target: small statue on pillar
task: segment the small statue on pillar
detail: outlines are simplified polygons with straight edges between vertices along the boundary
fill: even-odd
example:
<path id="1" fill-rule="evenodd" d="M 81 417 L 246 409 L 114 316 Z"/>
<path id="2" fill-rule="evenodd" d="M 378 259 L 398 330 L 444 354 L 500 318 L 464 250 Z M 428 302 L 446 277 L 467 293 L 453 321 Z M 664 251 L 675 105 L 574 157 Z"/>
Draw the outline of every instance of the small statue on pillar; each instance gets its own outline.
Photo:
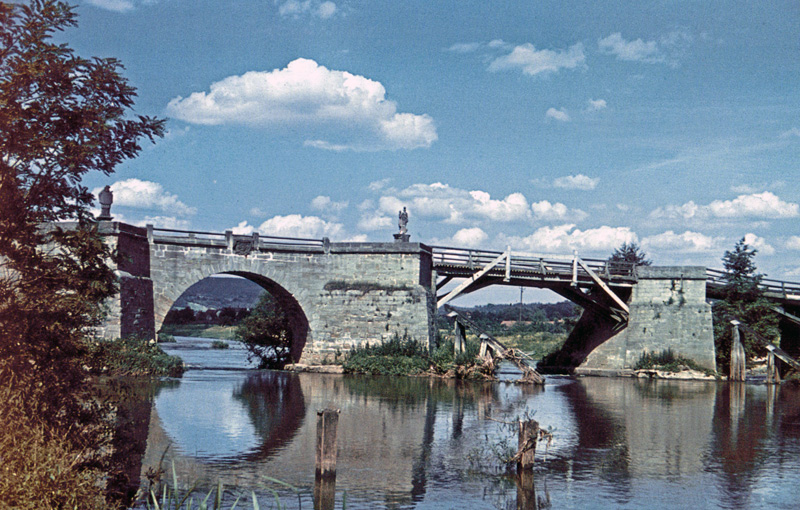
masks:
<path id="1" fill-rule="evenodd" d="M 398 223 L 399 229 L 399 233 L 394 234 L 395 242 L 409 242 L 410 236 L 407 229 L 408 220 L 409 216 L 406 207 L 403 207 L 403 210 L 399 211 L 399 218 Z"/>
<path id="2" fill-rule="evenodd" d="M 106 185 L 103 190 L 99 193 L 98 198 L 99 202 L 101 206 L 101 212 L 97 219 L 99 221 L 109 221 L 113 219 L 110 213 L 111 206 L 113 202 L 113 193 L 110 189 L 110 185 Z"/>

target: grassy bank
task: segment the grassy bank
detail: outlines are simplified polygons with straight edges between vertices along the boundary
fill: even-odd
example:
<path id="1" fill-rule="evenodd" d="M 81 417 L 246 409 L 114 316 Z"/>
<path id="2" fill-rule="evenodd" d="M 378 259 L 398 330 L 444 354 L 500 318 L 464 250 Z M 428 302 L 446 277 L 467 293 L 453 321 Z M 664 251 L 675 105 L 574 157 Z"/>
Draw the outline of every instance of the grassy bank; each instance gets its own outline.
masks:
<path id="1" fill-rule="evenodd" d="M 568 337 L 568 333 L 535 332 L 537 333 L 531 333 L 511 335 L 500 335 L 496 336 L 497 340 L 510 348 L 521 350 L 525 352 L 535 359 L 540 359 L 547 355 L 560 349 Z"/>
<path id="2" fill-rule="evenodd" d="M 174 324 L 169 324 L 163 326 L 158 334 L 167 334 L 175 336 L 180 336 L 204 338 L 210 338 L 228 340 L 232 340 L 236 339 L 235 331 L 237 326 L 205 325 L 207 324 L 186 324 L 182 325 Z"/>
<path id="3" fill-rule="evenodd" d="M 396 336 L 385 343 L 356 348 L 347 355 L 343 364 L 346 373 L 404 376 L 427 374 L 447 377 L 484 379 L 492 377 L 494 366 L 485 364 L 478 357 L 478 347 L 473 343 L 468 343 L 466 353 L 455 356 L 452 342 L 444 342 L 432 352 L 428 352 L 426 345 L 413 339 Z"/>
<path id="4" fill-rule="evenodd" d="M 183 362 L 179 357 L 168 355 L 161 350 L 157 343 L 137 338 L 127 338 L 110 341 L 98 341 L 88 342 L 88 347 L 86 355 L 83 360 L 84 365 L 91 373 L 96 374 L 123 376 L 166 376 L 179 377 L 183 372 Z"/>

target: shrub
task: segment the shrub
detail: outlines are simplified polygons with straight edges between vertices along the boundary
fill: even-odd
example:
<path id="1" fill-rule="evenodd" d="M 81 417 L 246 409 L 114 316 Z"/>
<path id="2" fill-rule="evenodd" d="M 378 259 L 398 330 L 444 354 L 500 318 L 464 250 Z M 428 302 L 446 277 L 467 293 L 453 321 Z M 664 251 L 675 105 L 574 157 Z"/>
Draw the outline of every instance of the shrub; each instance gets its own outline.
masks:
<path id="1" fill-rule="evenodd" d="M 91 372 L 96 374 L 129 375 L 179 376 L 184 372 L 183 362 L 179 357 L 168 355 L 161 350 L 157 343 L 134 337 L 109 341 L 87 341 L 87 353 L 84 363 Z"/>
<path id="2" fill-rule="evenodd" d="M 643 352 L 638 361 L 634 366 L 634 370 L 647 369 L 656 369 L 661 371 L 674 373 L 689 369 L 703 372 L 707 375 L 717 375 L 712 371 L 699 365 L 693 360 L 676 355 L 671 349 L 666 349 L 659 353 L 651 352 Z"/>
<path id="3" fill-rule="evenodd" d="M 5 508 L 13 508 L 21 510 L 47 508 L 113 508 L 106 501 L 103 488 L 97 484 L 103 474 L 92 462 L 91 453 L 82 448 L 71 435 L 65 433 L 30 411 L 31 402 L 36 399 L 36 390 L 8 373 L 6 369 L 0 368 L 0 404 L 0 458 L 0 500 Z"/>
<path id="4" fill-rule="evenodd" d="M 435 374 L 449 374 L 461 378 L 483 377 L 487 375 L 482 364 L 477 358 L 478 346 L 473 343 L 467 343 L 467 351 L 455 357 L 452 341 L 446 341 L 430 354 L 424 344 L 410 337 L 405 333 L 401 338 L 397 333 L 389 340 L 381 344 L 359 347 L 350 352 L 343 364 L 346 373 L 357 373 L 377 375 L 413 375 L 428 372 Z"/>
<path id="5" fill-rule="evenodd" d="M 230 345 L 226 342 L 219 340 L 213 340 L 211 344 L 211 348 L 214 349 L 228 349 Z"/>
<path id="6" fill-rule="evenodd" d="M 165 333 L 158 333 L 157 338 L 159 343 L 175 343 L 176 341 L 175 337 L 173 335 Z"/>

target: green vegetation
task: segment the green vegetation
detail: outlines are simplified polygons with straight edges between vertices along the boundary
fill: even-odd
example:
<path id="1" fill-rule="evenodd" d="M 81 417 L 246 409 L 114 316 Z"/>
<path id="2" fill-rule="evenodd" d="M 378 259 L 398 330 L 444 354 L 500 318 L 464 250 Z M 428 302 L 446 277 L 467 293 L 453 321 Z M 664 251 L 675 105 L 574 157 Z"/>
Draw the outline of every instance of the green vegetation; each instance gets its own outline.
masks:
<path id="1" fill-rule="evenodd" d="M 670 348 L 659 353 L 643 352 L 633 370 L 649 369 L 653 369 L 671 373 L 676 373 L 688 369 L 702 372 L 707 375 L 716 376 L 715 372 L 699 365 L 693 360 L 676 355 Z"/>
<path id="2" fill-rule="evenodd" d="M 727 274 L 722 298 L 713 304 L 715 347 L 718 367 L 723 371 L 727 371 L 730 361 L 732 334 L 731 320 L 736 319 L 746 324 L 762 336 L 775 342 L 779 340 L 778 316 L 773 312 L 771 302 L 764 298 L 758 286 L 764 275 L 758 273 L 754 259 L 758 250 L 750 248 L 743 238 L 736 243 L 733 251 L 726 251 L 722 259 Z M 756 356 L 763 356 L 766 352 L 755 339 L 745 334 L 741 338 L 748 360 Z"/>
<path id="3" fill-rule="evenodd" d="M 578 319 L 581 309 L 569 301 L 556 303 L 496 304 L 483 305 L 471 308 L 454 308 L 477 324 L 482 329 L 493 336 L 506 346 L 523 351 L 539 358 L 557 350 L 562 346 Z M 437 325 L 441 336 L 446 337 L 452 336 L 454 319 L 442 315 L 437 316 Z"/>
<path id="4" fill-rule="evenodd" d="M 233 340 L 237 338 L 236 333 L 237 326 L 226 326 L 211 324 L 164 324 L 159 333 L 159 342 L 162 334 L 170 336 L 180 336 L 200 338 L 211 338 L 227 340 Z"/>
<path id="5" fill-rule="evenodd" d="M 384 291 L 388 292 L 401 291 L 407 291 L 412 289 L 406 285 L 384 285 L 371 282 L 362 282 L 356 281 L 350 282 L 337 280 L 327 282 L 324 286 L 324 290 L 329 292 L 336 291 L 348 291 L 353 290 L 365 293 L 375 291 Z"/>
<path id="6" fill-rule="evenodd" d="M 145 505 L 148 510 L 223 510 L 223 499 L 227 491 L 221 482 L 207 492 L 198 490 L 196 483 L 186 490 L 181 490 L 173 462 L 172 467 L 172 486 L 160 479 L 164 473 L 162 468 L 156 473 L 149 473 L 150 483 L 145 496 Z M 264 480 L 280 487 L 289 489 L 297 495 L 300 491 L 292 485 L 267 476 L 261 476 Z M 264 486 L 272 495 L 277 509 L 283 508 L 279 494 L 274 488 Z M 248 499 L 254 510 L 259 510 L 260 506 L 255 492 L 251 491 Z M 245 495 L 239 494 L 228 509 L 234 510 Z"/>
<path id="7" fill-rule="evenodd" d="M 176 340 L 174 336 L 170 334 L 160 332 L 157 336 L 157 339 L 159 343 L 176 343 Z"/>
<path id="8" fill-rule="evenodd" d="M 612 253 L 612 254 L 607 261 L 612 264 L 617 263 L 623 263 L 647 266 L 651 265 L 653 263 L 647 257 L 646 253 L 642 251 L 636 242 L 632 242 L 630 243 L 624 243 Z"/>
<path id="9" fill-rule="evenodd" d="M 211 348 L 214 349 L 228 349 L 230 345 L 226 342 L 219 340 L 213 340 L 211 344 Z"/>
<path id="10" fill-rule="evenodd" d="M 92 352 L 83 335 L 102 320 L 102 302 L 116 293 L 116 276 L 107 263 L 113 255 L 101 239 L 89 211 L 95 198 L 81 182 L 86 173 L 95 172 L 110 175 L 118 164 L 139 154 L 139 140 L 163 136 L 163 120 L 131 115 L 135 91 L 120 74 L 122 65 L 114 58 L 80 58 L 67 44 L 53 41 L 53 35 L 76 25 L 76 13 L 67 3 L 54 0 L 32 0 L 28 2 L 0 3 L 0 330 L 3 336 L 0 346 L 0 401 L 0 448 L 3 474 L 0 478 L 0 499 L 7 508 L 113 508 L 99 480 L 108 467 L 101 453 L 108 441 L 108 404 L 94 398 L 84 370 L 84 357 Z M 75 227 L 64 228 L 58 221 L 75 220 Z"/>
<path id="11" fill-rule="evenodd" d="M 236 330 L 236 337 L 245 344 L 251 360 L 257 360 L 260 368 L 282 368 L 291 361 L 291 352 L 292 336 L 289 321 L 271 294 L 264 292 L 249 316 L 240 322 Z"/>
<path id="12" fill-rule="evenodd" d="M 90 341 L 83 361 L 85 367 L 95 374 L 122 376 L 150 375 L 179 377 L 184 371 L 182 360 L 178 357 L 165 354 L 155 342 L 133 337 L 109 341 Z"/>
<path id="13" fill-rule="evenodd" d="M 429 354 L 426 345 L 405 334 L 401 337 L 396 333 L 393 338 L 383 343 L 358 347 L 348 354 L 343 364 L 346 373 L 403 376 L 427 373 L 460 378 L 483 378 L 491 376 L 493 367 L 484 365 L 478 358 L 478 346 L 468 341 L 466 352 L 455 357 L 452 342 L 445 342 Z"/>

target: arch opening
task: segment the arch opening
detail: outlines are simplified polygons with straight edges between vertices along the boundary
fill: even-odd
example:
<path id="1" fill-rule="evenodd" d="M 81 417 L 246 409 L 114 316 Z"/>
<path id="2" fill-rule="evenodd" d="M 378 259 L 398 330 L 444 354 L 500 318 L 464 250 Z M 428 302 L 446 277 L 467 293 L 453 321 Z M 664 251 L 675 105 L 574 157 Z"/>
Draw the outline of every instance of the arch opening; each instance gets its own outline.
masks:
<path id="1" fill-rule="evenodd" d="M 163 319 L 159 325 L 159 337 L 164 337 L 166 333 L 184 336 L 199 336 L 212 337 L 216 334 L 223 340 L 233 340 L 235 328 L 253 312 L 262 295 L 267 294 L 271 297 L 276 309 L 285 318 L 286 332 L 289 348 L 286 363 L 299 362 L 308 339 L 310 328 L 306 315 L 296 298 L 285 288 L 276 282 L 264 276 L 248 272 L 232 271 L 210 275 L 190 285 L 172 302 L 168 303 L 169 309 L 162 315 Z"/>

